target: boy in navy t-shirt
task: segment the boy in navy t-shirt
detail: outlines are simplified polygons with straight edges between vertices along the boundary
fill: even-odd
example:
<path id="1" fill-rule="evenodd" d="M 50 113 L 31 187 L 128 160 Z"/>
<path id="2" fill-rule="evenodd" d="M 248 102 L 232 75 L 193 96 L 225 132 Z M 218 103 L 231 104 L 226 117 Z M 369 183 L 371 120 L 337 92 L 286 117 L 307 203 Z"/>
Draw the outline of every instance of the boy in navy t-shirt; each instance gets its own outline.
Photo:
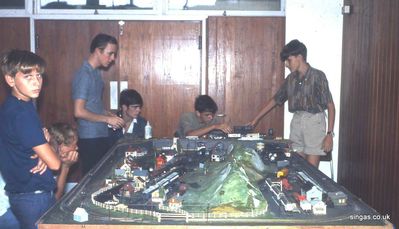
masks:
<path id="1" fill-rule="evenodd" d="M 38 98 L 43 83 L 42 74 L 44 72 L 45 64 L 44 60 L 40 57 L 32 52 L 19 50 L 11 50 L 2 56 L 0 60 L 1 68 L 5 81 L 11 87 L 11 92 L 3 103 L 0 108 L 0 136 L 2 144 L 0 152 L 0 169 L 6 184 L 5 189 L 8 195 L 11 208 L 20 223 L 22 228 L 36 228 L 35 224 L 42 214 L 46 212 L 52 205 L 55 201 L 53 192 L 55 188 L 55 181 L 51 170 L 59 170 L 61 163 L 57 155 L 53 150 L 45 137 L 41 122 L 37 113 L 32 99 Z"/>

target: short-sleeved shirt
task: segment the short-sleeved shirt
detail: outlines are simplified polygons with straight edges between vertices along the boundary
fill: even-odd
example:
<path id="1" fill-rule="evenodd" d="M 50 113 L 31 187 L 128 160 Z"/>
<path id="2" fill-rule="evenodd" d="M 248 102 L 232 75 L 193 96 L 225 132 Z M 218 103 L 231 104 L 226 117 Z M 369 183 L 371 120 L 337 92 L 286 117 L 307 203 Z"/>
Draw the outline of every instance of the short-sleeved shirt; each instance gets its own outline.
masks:
<path id="1" fill-rule="evenodd" d="M 221 123 L 220 119 L 216 117 L 213 119 L 208 123 L 202 123 L 198 118 L 195 112 L 188 112 L 182 114 L 179 121 L 179 126 L 177 132 L 180 137 L 185 137 L 186 135 L 185 133 L 195 130 L 210 126 L 212 125 Z"/>
<path id="2" fill-rule="evenodd" d="M 89 111 L 96 114 L 105 114 L 105 110 L 103 105 L 102 96 L 104 86 L 104 82 L 101 76 L 101 70 L 95 69 L 85 60 L 80 69 L 76 73 L 72 83 L 72 94 L 73 100 L 82 99 L 86 101 L 85 108 Z M 108 137 L 108 128 L 106 123 L 100 122 L 94 122 L 83 119 L 78 119 L 78 130 L 79 138 L 93 138 Z"/>
<path id="3" fill-rule="evenodd" d="M 327 109 L 327 104 L 333 101 L 331 93 L 329 89 L 328 82 L 325 75 L 322 71 L 315 69 L 310 66 L 302 79 L 300 77 L 298 72 L 293 72 L 288 75 L 283 84 L 278 91 L 274 97 L 277 104 L 282 104 L 288 100 L 288 107 L 289 111 L 293 113 L 297 111 L 304 111 L 315 114 L 316 113 L 322 112 Z"/>
<path id="4" fill-rule="evenodd" d="M 1 140 L 0 165 L 1 174 L 6 182 L 5 190 L 12 193 L 22 193 L 31 192 L 39 190 L 46 191 L 53 191 L 55 188 L 55 181 L 51 170 L 47 169 L 41 176 L 39 173 L 34 174 L 29 171 L 38 164 L 38 159 L 32 159 L 31 156 L 35 155 L 33 147 L 41 145 L 47 142 L 44 135 L 39 117 L 32 101 L 27 102 L 19 99 L 9 94 L 0 109 L 0 136 Z"/>

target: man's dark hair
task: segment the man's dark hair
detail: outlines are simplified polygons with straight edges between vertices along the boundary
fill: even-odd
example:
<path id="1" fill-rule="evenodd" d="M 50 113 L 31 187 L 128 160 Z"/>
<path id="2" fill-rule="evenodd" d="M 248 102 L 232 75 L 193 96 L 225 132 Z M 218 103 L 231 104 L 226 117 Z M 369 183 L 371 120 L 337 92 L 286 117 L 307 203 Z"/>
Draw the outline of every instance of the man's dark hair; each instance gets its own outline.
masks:
<path id="1" fill-rule="evenodd" d="M 21 72 L 25 74 L 35 70 L 41 74 L 44 72 L 46 65 L 44 59 L 32 52 L 24 50 L 13 49 L 9 51 L 2 55 L 0 60 L 1 68 L 3 75 L 9 75 L 15 78 L 17 72 Z"/>
<path id="2" fill-rule="evenodd" d="M 195 110 L 201 113 L 204 112 L 210 112 L 214 114 L 216 113 L 218 109 L 217 105 L 211 97 L 207 95 L 201 95 L 197 97 L 195 101 Z"/>
<path id="3" fill-rule="evenodd" d="M 141 96 L 136 90 L 132 89 L 124 89 L 120 94 L 120 106 L 124 105 L 128 106 L 130 105 L 134 105 L 139 104 L 137 105 L 143 106 L 143 100 Z"/>
<path id="4" fill-rule="evenodd" d="M 97 47 L 98 49 L 104 50 L 108 43 L 118 45 L 118 42 L 116 38 L 112 36 L 105 34 L 101 33 L 97 35 L 93 38 L 93 39 L 90 46 L 90 53 L 93 53 Z"/>
<path id="5" fill-rule="evenodd" d="M 302 55 L 302 56 L 306 62 L 307 54 L 307 49 L 305 45 L 298 40 L 296 39 L 291 41 L 287 44 L 286 44 L 280 53 L 280 57 L 281 61 L 285 61 L 287 60 L 289 56 L 295 56 Z"/>

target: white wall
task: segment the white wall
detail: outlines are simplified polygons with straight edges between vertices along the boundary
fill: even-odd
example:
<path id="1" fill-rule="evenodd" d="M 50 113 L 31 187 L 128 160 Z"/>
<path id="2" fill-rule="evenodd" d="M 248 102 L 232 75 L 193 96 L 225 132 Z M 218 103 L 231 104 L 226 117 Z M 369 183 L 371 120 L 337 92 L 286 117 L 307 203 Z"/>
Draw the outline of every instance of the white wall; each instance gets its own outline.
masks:
<path id="1" fill-rule="evenodd" d="M 338 148 L 340 101 L 341 70 L 342 54 L 342 41 L 343 17 L 341 10 L 343 4 L 343 0 L 286 0 L 286 44 L 293 39 L 297 39 L 304 43 L 307 47 L 308 52 L 307 59 L 311 66 L 321 70 L 326 74 L 335 105 L 336 109 L 334 146 L 333 151 L 334 177 L 335 181 L 337 177 Z M 284 128 L 285 138 L 289 138 L 289 130 L 292 114 L 288 112 L 287 104 L 285 107 Z M 330 163 L 321 161 L 319 169 L 330 177 Z M 286 69 L 286 75 L 290 72 Z"/>

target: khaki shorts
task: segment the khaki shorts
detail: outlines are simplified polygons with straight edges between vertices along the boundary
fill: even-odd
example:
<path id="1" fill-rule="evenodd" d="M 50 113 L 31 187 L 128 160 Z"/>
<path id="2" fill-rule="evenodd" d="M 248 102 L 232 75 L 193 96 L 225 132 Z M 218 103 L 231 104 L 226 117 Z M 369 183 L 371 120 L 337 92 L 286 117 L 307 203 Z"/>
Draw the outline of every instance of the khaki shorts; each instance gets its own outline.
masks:
<path id="1" fill-rule="evenodd" d="M 321 156 L 326 155 L 322 148 L 322 144 L 323 140 L 326 135 L 326 120 L 324 112 L 314 114 L 302 111 L 298 112 L 295 112 L 290 126 L 290 139 L 292 143 L 293 150 L 309 155 L 319 155 Z"/>

